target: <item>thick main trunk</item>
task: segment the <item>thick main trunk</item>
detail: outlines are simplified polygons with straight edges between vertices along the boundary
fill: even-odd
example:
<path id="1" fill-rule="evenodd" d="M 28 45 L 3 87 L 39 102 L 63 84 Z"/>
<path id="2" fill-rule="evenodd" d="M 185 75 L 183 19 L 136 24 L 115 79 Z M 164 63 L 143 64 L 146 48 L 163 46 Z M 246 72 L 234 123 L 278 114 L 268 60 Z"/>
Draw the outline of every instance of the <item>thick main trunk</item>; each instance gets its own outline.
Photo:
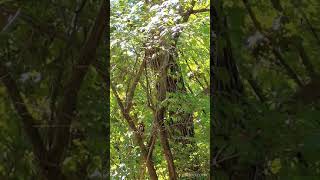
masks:
<path id="1" fill-rule="evenodd" d="M 157 124 L 159 128 L 160 142 L 163 149 L 164 156 L 167 162 L 167 165 L 169 173 L 170 180 L 174 180 L 177 179 L 177 175 L 174 164 L 173 157 L 169 144 L 168 138 L 168 134 L 166 128 L 164 124 L 164 115 L 165 111 L 162 107 L 160 110 L 156 112 L 156 117 Z"/>
<path id="2" fill-rule="evenodd" d="M 211 54 L 211 62 L 212 66 L 211 69 L 212 77 L 211 82 L 213 86 L 211 90 L 212 95 L 211 101 L 213 105 L 210 107 L 214 109 L 212 115 L 214 119 L 211 124 L 211 139 L 216 139 L 222 133 L 225 141 L 228 141 L 230 132 L 233 130 L 231 124 L 239 123 L 239 119 L 231 119 L 227 117 L 224 117 L 224 113 L 220 111 L 221 107 L 219 105 L 221 99 L 226 102 L 235 104 L 239 102 L 239 97 L 242 97 L 243 89 L 237 65 L 232 52 L 231 43 L 228 32 L 227 21 L 226 17 L 222 13 L 222 5 L 218 4 L 214 9 L 213 18 L 211 26 L 215 35 L 215 39 L 212 38 L 212 44 L 214 44 L 214 53 Z M 214 142 L 211 146 L 212 153 L 211 156 L 211 168 L 210 177 L 213 178 L 216 171 L 223 171 L 229 178 L 233 180 L 235 176 L 235 173 L 243 174 L 244 170 L 235 170 L 237 163 L 237 158 L 234 158 L 221 162 L 217 166 L 215 157 L 219 155 L 222 159 L 224 152 L 220 152 L 225 147 L 219 147 Z"/>
<path id="3" fill-rule="evenodd" d="M 93 27 L 91 33 L 80 54 L 78 62 L 77 68 L 75 68 L 67 82 L 64 88 L 64 92 L 62 101 L 59 105 L 57 116 L 54 123 L 59 126 L 53 127 L 54 134 L 52 140 L 52 148 L 50 151 L 50 156 L 56 157 L 56 162 L 60 162 L 63 158 L 65 152 L 67 148 L 70 134 L 70 125 L 73 119 L 76 115 L 76 107 L 79 90 L 86 75 L 90 64 L 92 63 L 96 55 L 96 51 L 98 47 L 103 34 L 106 29 L 106 24 L 105 19 L 107 16 L 107 2 L 103 1 L 101 5 Z"/>
<path id="4" fill-rule="evenodd" d="M 51 167 L 47 169 L 46 179 L 49 180 L 66 180 L 66 178 L 63 174 L 60 168 L 61 167 Z"/>
<path id="5" fill-rule="evenodd" d="M 187 112 L 183 111 L 177 114 L 174 111 L 169 111 L 170 119 L 170 124 L 169 124 L 174 136 L 176 135 L 175 131 L 178 131 L 180 136 L 185 138 L 194 136 L 194 130 L 193 117 L 192 113 Z M 169 62 L 169 72 L 167 76 L 167 86 L 166 91 L 170 93 L 187 93 L 187 90 L 185 86 L 185 83 L 178 65 L 173 56 L 174 55 L 170 55 Z M 176 114 L 177 120 L 173 120 L 174 118 L 172 117 Z M 188 142 L 183 139 L 181 139 L 183 143 L 184 142 Z"/>
<path id="6" fill-rule="evenodd" d="M 159 132 L 161 147 L 162 145 L 164 155 L 167 162 L 170 180 L 176 180 L 177 176 L 174 164 L 173 157 L 169 144 L 168 137 L 167 128 L 166 130 L 164 119 L 165 121 L 165 114 L 166 108 L 161 106 L 161 107 L 157 108 L 156 112 L 155 113 L 155 118 Z M 158 87 L 157 96 L 158 104 L 160 104 L 166 99 L 167 85 L 168 87 L 167 80 L 167 70 L 169 58 L 169 54 L 165 54 L 163 57 L 161 65 L 159 71 L 158 83 Z"/>
<path id="7" fill-rule="evenodd" d="M 166 69 L 164 73 L 163 82 L 165 86 L 162 93 L 187 93 L 187 91 L 184 80 L 181 73 L 179 66 L 175 59 L 175 52 L 166 53 L 156 48 L 146 52 L 145 56 L 150 60 L 150 65 L 153 71 L 161 74 L 161 68 L 163 67 L 164 61 L 167 61 Z M 193 117 L 192 113 L 187 112 L 183 110 L 177 114 L 177 111 L 169 111 L 169 121 L 170 131 L 173 136 L 176 140 L 181 142 L 179 138 L 175 138 L 175 136 L 180 136 L 185 138 L 194 136 L 194 130 Z M 154 54 L 158 54 L 158 58 L 152 58 Z M 158 82 L 158 90 L 160 84 Z M 182 139 L 182 142 L 187 142 Z"/>

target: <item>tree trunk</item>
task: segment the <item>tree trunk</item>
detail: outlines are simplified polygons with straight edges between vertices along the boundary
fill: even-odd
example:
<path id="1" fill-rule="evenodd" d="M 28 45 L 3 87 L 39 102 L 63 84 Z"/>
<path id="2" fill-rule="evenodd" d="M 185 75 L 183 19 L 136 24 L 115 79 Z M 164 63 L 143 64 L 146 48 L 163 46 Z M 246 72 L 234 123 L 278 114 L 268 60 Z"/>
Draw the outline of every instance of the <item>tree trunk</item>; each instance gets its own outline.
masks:
<path id="1" fill-rule="evenodd" d="M 165 115 L 166 108 L 161 106 L 162 107 L 157 108 L 156 112 L 155 113 L 155 121 L 156 121 L 159 132 L 161 147 L 162 145 L 164 155 L 167 162 L 170 180 L 176 180 L 177 176 L 174 164 L 172 153 L 169 144 L 168 138 L 168 134 L 164 123 Z M 167 86 L 167 72 L 169 57 L 169 53 L 164 53 L 164 56 L 162 56 L 162 60 L 160 60 L 160 65 L 158 81 L 158 85 L 157 98 L 159 106 L 166 98 Z"/>
<path id="2" fill-rule="evenodd" d="M 170 129 L 173 133 L 173 137 L 177 135 L 176 131 L 180 132 L 178 133 L 183 139 L 178 139 L 179 142 L 187 143 L 190 141 L 186 141 L 188 137 L 194 137 L 194 130 L 193 115 L 194 114 L 183 111 L 179 113 L 175 111 L 169 111 L 170 121 L 169 120 Z M 167 75 L 167 86 L 166 91 L 170 93 L 187 93 L 187 91 L 184 80 L 181 73 L 180 69 L 176 61 L 175 60 L 174 55 L 170 54 L 169 61 L 169 72 Z M 172 116 L 176 115 L 176 119 Z"/>
<path id="3" fill-rule="evenodd" d="M 228 144 L 230 131 L 232 131 L 232 125 L 241 123 L 237 118 L 231 119 L 227 117 L 224 117 L 222 112 L 219 112 L 219 104 L 221 99 L 229 103 L 235 104 L 239 103 L 239 99 L 243 94 L 243 86 L 240 80 L 240 76 L 237 65 L 232 52 L 230 37 L 229 37 L 226 17 L 222 13 L 222 5 L 218 4 L 214 9 L 213 18 L 214 25 L 211 24 L 213 31 L 216 35 L 210 44 L 214 44 L 214 51 L 211 55 L 211 63 L 213 65 L 210 71 L 214 77 L 210 80 L 213 85 L 211 91 L 212 95 L 211 101 L 212 103 L 214 122 L 211 123 L 211 139 L 215 139 L 220 132 L 223 132 L 225 143 Z M 223 152 L 219 152 L 225 147 L 220 147 L 212 143 L 211 148 L 212 152 L 211 157 L 211 166 L 210 179 L 214 179 L 214 175 L 217 171 L 221 171 L 227 175 L 232 180 L 237 176 L 239 180 L 244 179 L 249 179 L 249 175 L 247 169 L 241 170 L 235 168 L 238 166 L 236 157 L 219 163 L 219 167 L 215 162 L 216 162 L 215 156 L 223 156 Z M 237 174 L 246 175 L 246 178 L 235 175 Z"/>

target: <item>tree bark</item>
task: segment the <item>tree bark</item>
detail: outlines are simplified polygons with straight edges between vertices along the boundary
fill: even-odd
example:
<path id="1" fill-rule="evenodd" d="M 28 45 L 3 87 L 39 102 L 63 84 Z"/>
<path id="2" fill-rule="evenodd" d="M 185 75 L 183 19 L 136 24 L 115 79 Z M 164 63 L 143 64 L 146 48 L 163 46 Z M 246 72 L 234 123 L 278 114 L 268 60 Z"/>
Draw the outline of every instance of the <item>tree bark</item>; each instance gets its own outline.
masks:
<path id="1" fill-rule="evenodd" d="M 166 108 L 160 105 L 166 99 L 167 85 L 167 70 L 170 56 L 169 53 L 163 53 L 165 54 L 161 60 L 162 62 L 159 70 L 160 70 L 158 81 L 157 100 L 158 108 L 156 109 L 155 116 L 155 121 L 156 121 L 159 132 L 161 147 L 162 145 L 164 155 L 167 162 L 170 180 L 176 180 L 177 178 L 177 174 L 176 172 L 172 154 L 169 144 L 168 138 L 168 134 L 165 126 L 165 122 L 164 121 Z"/>
<path id="2" fill-rule="evenodd" d="M 130 128 L 134 133 L 134 136 L 139 147 L 140 147 L 142 155 L 147 167 L 149 174 L 149 175 L 152 180 L 156 180 L 158 179 L 152 158 L 148 157 L 148 153 L 146 148 L 143 142 L 143 139 L 139 132 L 137 133 L 138 131 L 131 116 L 130 116 L 128 111 L 126 111 L 125 107 L 116 90 L 116 89 L 112 83 L 111 86 L 111 87 L 121 111 L 123 116 L 126 120 Z M 136 76 L 136 78 L 138 77 L 140 76 Z"/>
<path id="3" fill-rule="evenodd" d="M 53 161 L 57 163 L 61 161 L 64 153 L 67 146 L 70 134 L 69 132 L 70 126 L 72 120 L 76 114 L 76 110 L 77 96 L 83 80 L 88 70 L 89 65 L 94 61 L 95 55 L 96 50 L 106 27 L 105 19 L 107 15 L 107 6 L 106 1 L 103 1 L 98 14 L 96 18 L 95 23 L 88 40 L 81 52 L 78 63 L 64 89 L 63 99 L 59 107 L 55 124 L 58 125 L 54 130 L 53 147 L 50 152 L 50 156 L 53 157 Z"/>

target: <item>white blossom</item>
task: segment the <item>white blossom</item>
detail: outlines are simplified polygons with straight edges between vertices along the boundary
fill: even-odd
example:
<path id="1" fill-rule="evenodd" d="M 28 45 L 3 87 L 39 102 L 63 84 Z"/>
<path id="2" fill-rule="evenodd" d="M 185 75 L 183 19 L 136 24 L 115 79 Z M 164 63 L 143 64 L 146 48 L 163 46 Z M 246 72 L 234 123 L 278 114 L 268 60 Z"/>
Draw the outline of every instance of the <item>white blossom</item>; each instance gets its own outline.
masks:
<path id="1" fill-rule="evenodd" d="M 252 48 L 256 45 L 262 40 L 264 39 L 264 36 L 258 31 L 256 31 L 256 33 L 248 38 L 247 41 L 247 46 L 250 48 Z"/>
<path id="2" fill-rule="evenodd" d="M 24 82 L 28 80 L 30 77 L 31 73 L 29 72 L 25 72 L 27 73 L 22 73 L 20 77 L 20 81 Z"/>

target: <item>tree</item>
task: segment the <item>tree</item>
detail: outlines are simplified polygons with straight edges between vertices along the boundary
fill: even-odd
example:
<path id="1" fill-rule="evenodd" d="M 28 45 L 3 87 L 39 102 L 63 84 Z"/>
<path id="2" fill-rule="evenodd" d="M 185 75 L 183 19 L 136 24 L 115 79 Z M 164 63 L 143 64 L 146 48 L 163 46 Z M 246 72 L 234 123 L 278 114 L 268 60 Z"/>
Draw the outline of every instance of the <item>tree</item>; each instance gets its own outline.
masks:
<path id="1" fill-rule="evenodd" d="M 1 88 L 1 125 L 5 128 L 1 133 L 1 151 L 6 155 L 1 158 L 0 174 L 3 179 L 11 178 L 16 179 L 24 178 L 31 179 L 82 179 L 99 170 L 102 174 L 102 162 L 105 158 L 106 151 L 104 137 L 104 133 L 106 125 L 102 108 L 105 104 L 103 97 L 104 86 L 100 85 L 102 81 L 94 67 L 94 62 L 105 61 L 104 46 L 101 40 L 106 32 L 106 19 L 109 15 L 107 9 L 108 3 L 104 1 L 89 2 L 85 0 L 74 2 L 56 1 L 0 2 L 2 23 L 1 30 L 1 54 L 2 59 L 0 63 Z M 91 107 L 94 100 L 95 106 Z"/>
<path id="2" fill-rule="evenodd" d="M 314 19 L 319 12 L 311 8 L 319 3 L 315 1 L 302 2 L 294 1 L 278 1 L 274 0 L 262 2 L 253 0 L 234 1 L 228 0 L 214 5 L 215 19 L 213 40 L 216 44 L 213 72 L 216 81 L 213 88 L 216 92 L 213 98 L 214 106 L 214 121 L 211 126 L 213 130 L 210 138 L 216 140 L 212 147 L 214 152 L 211 161 L 213 170 L 211 176 L 224 179 L 298 179 L 307 176 L 316 179 L 319 175 L 317 171 L 318 167 L 319 157 L 316 152 L 318 147 L 313 146 L 317 138 L 318 94 L 317 81 L 319 65 L 316 61 L 318 54 L 314 47 L 318 46 L 317 24 L 318 20 Z"/>
<path id="3" fill-rule="evenodd" d="M 209 49 L 208 2 L 204 2 L 154 1 L 150 2 L 136 1 L 116 1 L 112 3 L 111 26 L 111 85 L 112 89 L 111 106 L 111 148 L 111 172 L 113 176 L 137 179 L 149 178 L 154 179 L 175 179 L 192 174 L 192 176 L 208 173 L 208 141 L 209 115 L 208 109 L 209 101 L 207 90 L 209 86 L 207 80 L 209 76 Z M 137 129 L 137 125 L 141 122 L 145 124 L 145 130 L 143 134 Z M 146 166 L 148 171 L 148 176 L 144 175 Z"/>

